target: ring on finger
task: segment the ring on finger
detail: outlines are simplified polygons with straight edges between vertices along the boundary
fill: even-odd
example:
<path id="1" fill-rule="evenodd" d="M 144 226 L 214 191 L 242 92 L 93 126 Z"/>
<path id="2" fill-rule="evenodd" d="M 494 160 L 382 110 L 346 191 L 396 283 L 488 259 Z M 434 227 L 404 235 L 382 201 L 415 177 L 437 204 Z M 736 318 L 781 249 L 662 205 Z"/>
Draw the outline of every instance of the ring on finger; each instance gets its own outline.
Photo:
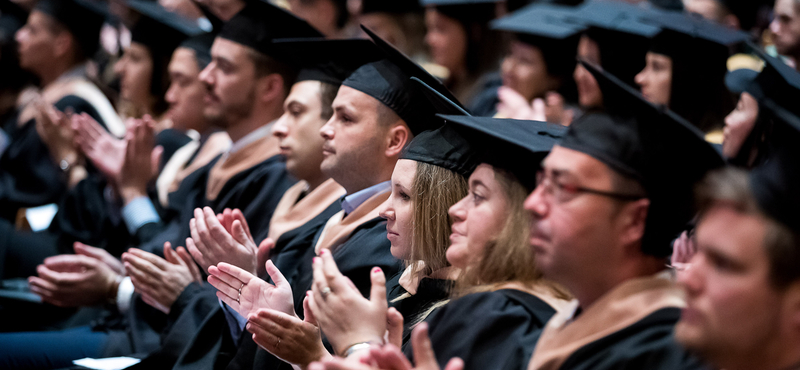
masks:
<path id="1" fill-rule="evenodd" d="M 281 341 L 281 338 L 279 338 L 278 337 L 277 342 L 275 346 L 276 350 L 279 348 L 279 345 Z"/>
<path id="2" fill-rule="evenodd" d="M 321 289 L 321 294 L 323 298 L 326 298 L 331 292 L 332 291 L 330 287 L 327 286 Z"/>

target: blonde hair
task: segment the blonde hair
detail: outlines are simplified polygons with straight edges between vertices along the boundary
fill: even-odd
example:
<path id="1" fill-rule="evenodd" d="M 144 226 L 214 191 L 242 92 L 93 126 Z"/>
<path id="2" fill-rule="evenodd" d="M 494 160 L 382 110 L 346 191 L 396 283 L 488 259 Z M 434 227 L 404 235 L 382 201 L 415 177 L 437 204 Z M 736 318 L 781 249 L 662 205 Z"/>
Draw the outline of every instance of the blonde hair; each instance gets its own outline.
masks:
<path id="1" fill-rule="evenodd" d="M 449 266 L 446 256 L 446 251 L 449 246 L 449 238 L 452 222 L 449 216 L 449 208 L 468 194 L 468 187 L 466 179 L 461 175 L 445 168 L 418 161 L 412 189 L 414 204 L 414 210 L 411 221 L 412 227 L 411 249 L 409 261 L 412 272 L 417 278 L 421 278 L 441 269 Z"/>
<path id="2" fill-rule="evenodd" d="M 509 283 L 518 283 L 532 292 L 536 286 L 544 286 L 557 298 L 568 299 L 569 295 L 564 289 L 553 283 L 543 280 L 541 272 L 536 269 L 534 255 L 529 243 L 530 217 L 524 209 L 523 205 L 528 193 L 527 189 L 509 172 L 494 167 L 495 178 L 500 184 L 507 198 L 508 209 L 503 228 L 493 240 L 488 243 L 479 259 L 463 270 L 456 282 L 453 298 L 459 297 L 469 294 L 496 290 Z"/>

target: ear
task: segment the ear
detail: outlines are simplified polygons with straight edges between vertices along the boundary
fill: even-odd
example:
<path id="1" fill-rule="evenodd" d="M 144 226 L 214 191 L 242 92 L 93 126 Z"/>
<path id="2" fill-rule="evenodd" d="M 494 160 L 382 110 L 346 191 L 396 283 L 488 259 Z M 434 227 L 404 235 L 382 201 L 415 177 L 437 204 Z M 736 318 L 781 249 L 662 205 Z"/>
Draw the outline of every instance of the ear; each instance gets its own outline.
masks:
<path id="1" fill-rule="evenodd" d="M 399 119 L 398 122 L 391 125 L 387 132 L 387 138 L 388 144 L 385 153 L 386 157 L 394 158 L 398 157 L 408 142 L 412 139 L 412 135 L 408 126 Z"/>
<path id="2" fill-rule="evenodd" d="M 621 241 L 622 245 L 634 245 L 638 246 L 644 235 L 646 222 L 650 203 L 650 199 L 640 199 L 625 205 L 618 217 L 621 227 Z"/>
<path id="3" fill-rule="evenodd" d="M 256 89 L 257 98 L 260 103 L 270 103 L 278 100 L 282 106 L 285 95 L 285 90 L 283 77 L 280 74 L 272 73 L 258 79 Z"/>
<path id="4" fill-rule="evenodd" d="M 67 32 L 61 32 L 54 38 L 53 51 L 56 57 L 62 57 L 71 51 L 73 47 L 75 41 L 73 37 Z"/>

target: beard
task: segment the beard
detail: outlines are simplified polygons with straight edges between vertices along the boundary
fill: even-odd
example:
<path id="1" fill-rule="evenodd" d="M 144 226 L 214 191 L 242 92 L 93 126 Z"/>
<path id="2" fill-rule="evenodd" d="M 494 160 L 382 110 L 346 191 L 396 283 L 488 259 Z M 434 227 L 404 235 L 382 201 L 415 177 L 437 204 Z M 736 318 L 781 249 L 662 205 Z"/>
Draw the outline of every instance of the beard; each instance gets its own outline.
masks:
<path id="1" fill-rule="evenodd" d="M 216 107 L 207 105 L 203 111 L 203 115 L 206 120 L 213 125 L 220 128 L 225 129 L 250 116 L 254 108 L 255 100 L 255 89 L 253 85 L 244 98 L 237 102 L 233 102 L 226 104 L 219 100 L 219 104 Z M 213 94 L 210 90 L 208 93 Z"/>

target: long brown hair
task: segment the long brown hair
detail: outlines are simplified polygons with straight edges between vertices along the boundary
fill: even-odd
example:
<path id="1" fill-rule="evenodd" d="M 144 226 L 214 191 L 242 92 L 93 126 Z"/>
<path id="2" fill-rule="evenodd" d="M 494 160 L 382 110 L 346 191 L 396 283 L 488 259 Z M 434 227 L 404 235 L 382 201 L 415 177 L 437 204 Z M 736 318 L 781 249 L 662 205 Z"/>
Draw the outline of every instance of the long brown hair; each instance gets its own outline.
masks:
<path id="1" fill-rule="evenodd" d="M 534 255 L 529 243 L 530 217 L 522 206 L 529 192 L 517 179 L 512 173 L 494 167 L 495 178 L 500 184 L 507 198 L 508 210 L 503 228 L 493 240 L 488 243 L 479 259 L 463 270 L 456 282 L 456 287 L 452 294 L 454 298 L 473 293 L 497 290 L 502 286 L 511 283 L 517 283 L 529 290 L 533 291 L 535 286 L 544 286 L 557 298 L 566 299 L 570 297 L 565 290 L 554 284 L 543 280 L 541 272 L 536 269 Z"/>
<path id="2" fill-rule="evenodd" d="M 427 276 L 436 271 L 449 266 L 446 256 L 446 251 L 449 245 L 449 238 L 452 222 L 448 214 L 449 208 L 468 194 L 468 187 L 466 179 L 461 175 L 445 168 L 418 161 L 412 189 L 414 204 L 414 211 L 412 217 L 412 238 L 410 258 L 410 264 L 413 274 L 420 278 Z"/>

